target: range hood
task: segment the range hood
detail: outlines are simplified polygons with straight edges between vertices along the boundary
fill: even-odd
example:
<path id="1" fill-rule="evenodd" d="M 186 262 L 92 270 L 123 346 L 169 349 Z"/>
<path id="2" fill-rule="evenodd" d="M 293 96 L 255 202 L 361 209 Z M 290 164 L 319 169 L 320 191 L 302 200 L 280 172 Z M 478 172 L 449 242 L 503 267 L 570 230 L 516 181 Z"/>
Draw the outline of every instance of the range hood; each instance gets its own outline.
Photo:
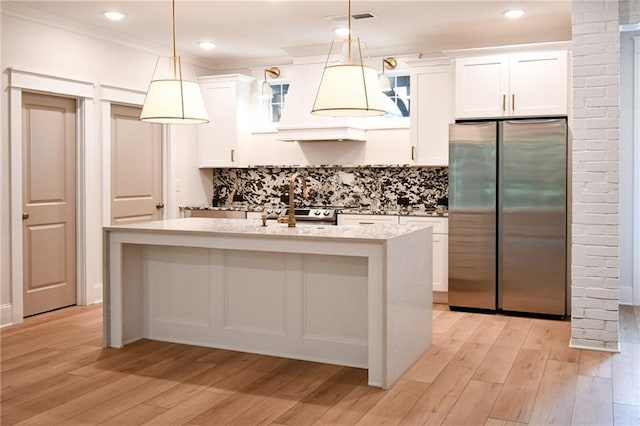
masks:
<path id="1" fill-rule="evenodd" d="M 291 77 L 289 83 L 289 89 L 283 109 L 281 119 L 277 126 L 277 140 L 286 141 L 366 141 L 366 131 L 362 117 L 330 117 L 313 115 L 311 112 L 324 67 L 326 58 L 314 57 L 294 62 Z"/>

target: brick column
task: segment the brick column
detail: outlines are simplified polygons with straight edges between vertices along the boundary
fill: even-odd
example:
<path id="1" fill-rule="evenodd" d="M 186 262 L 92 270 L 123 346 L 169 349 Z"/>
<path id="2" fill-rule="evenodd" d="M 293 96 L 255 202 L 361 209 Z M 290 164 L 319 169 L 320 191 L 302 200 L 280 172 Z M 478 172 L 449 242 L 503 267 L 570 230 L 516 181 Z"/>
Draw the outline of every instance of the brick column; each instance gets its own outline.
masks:
<path id="1" fill-rule="evenodd" d="M 618 78 L 619 72 L 619 9 L 617 0 L 573 0 L 572 8 L 573 71 L 572 174 L 572 244 L 571 248 L 572 312 L 572 329 L 571 346 L 616 351 L 618 347 L 618 311 L 619 295 L 618 291 L 619 269 L 618 261 L 619 245 L 618 162 L 619 116 Z"/>

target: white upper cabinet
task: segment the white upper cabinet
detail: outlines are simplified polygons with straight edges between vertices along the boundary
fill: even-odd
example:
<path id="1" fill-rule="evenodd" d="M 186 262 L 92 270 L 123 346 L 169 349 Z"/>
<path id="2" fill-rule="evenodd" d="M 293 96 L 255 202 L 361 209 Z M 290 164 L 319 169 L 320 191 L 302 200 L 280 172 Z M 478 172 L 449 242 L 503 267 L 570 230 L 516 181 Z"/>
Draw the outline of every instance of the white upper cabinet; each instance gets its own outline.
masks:
<path id="1" fill-rule="evenodd" d="M 245 166 L 248 158 L 246 150 L 249 146 L 251 137 L 250 128 L 250 111 L 251 85 L 255 79 L 242 75 L 235 74 L 231 75 L 225 75 L 202 77 L 199 80 L 210 122 L 199 127 L 199 168 L 232 167 Z"/>
<path id="2" fill-rule="evenodd" d="M 567 51 L 554 51 L 552 52 L 533 52 L 510 55 L 510 89 L 511 95 L 510 104 L 511 114 L 515 116 L 558 115 L 568 115 L 568 84 Z"/>
<path id="3" fill-rule="evenodd" d="M 548 115 L 566 115 L 568 111 L 568 86 L 567 51 L 535 51 L 487 56 L 457 58 L 455 68 L 455 115 L 458 119 L 471 118 L 518 117 Z"/>
<path id="4" fill-rule="evenodd" d="M 509 82 L 508 55 L 496 55 L 492 56 L 461 58 L 456 59 L 455 68 L 455 102 L 456 118 L 491 117 L 498 117 L 507 115 L 506 104 L 506 98 L 509 93 Z"/>
<path id="5" fill-rule="evenodd" d="M 415 165 L 438 166 L 448 166 L 449 137 L 448 132 L 449 124 L 454 122 L 453 107 L 453 97 L 452 68 L 450 60 L 436 59 L 438 60 L 421 60 L 411 63 L 411 128 L 411 156 Z"/>

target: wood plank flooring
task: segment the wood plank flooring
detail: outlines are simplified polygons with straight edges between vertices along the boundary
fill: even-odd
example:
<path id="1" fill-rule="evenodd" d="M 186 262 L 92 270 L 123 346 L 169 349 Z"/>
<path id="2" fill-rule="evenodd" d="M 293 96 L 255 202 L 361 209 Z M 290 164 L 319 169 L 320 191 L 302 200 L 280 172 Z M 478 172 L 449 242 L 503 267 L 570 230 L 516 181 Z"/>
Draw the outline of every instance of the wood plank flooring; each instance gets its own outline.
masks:
<path id="1" fill-rule="evenodd" d="M 384 391 L 367 386 L 366 370 L 184 345 L 143 340 L 119 350 L 102 348 L 102 306 L 74 307 L 27 319 L 23 324 L 1 329 L 1 425 L 261 425 L 432 425 L 640 425 L 640 308 L 621 306 L 621 352 L 617 354 L 568 348 L 570 322 L 454 312 L 443 305 L 434 305 L 434 344 L 391 390 Z"/>

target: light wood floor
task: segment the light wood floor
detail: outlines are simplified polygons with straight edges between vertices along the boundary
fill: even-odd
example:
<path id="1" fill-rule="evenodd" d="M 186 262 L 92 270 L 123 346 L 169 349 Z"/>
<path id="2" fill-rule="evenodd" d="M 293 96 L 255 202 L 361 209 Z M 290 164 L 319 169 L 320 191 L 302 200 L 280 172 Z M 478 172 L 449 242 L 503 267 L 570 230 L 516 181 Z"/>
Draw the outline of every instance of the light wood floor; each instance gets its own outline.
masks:
<path id="1" fill-rule="evenodd" d="M 392 389 L 384 391 L 366 386 L 365 370 L 153 341 L 140 341 L 121 350 L 101 348 L 102 306 L 75 307 L 28 319 L 22 324 L 1 330 L 1 425 L 88 425 L 99 424 L 122 425 L 153 424 L 164 425 L 277 424 L 281 425 L 398 424 L 509 425 L 517 424 L 640 425 L 640 310 L 622 306 L 621 354 L 569 349 L 570 322 L 451 312 L 443 305 L 434 306 L 434 345 Z"/>

